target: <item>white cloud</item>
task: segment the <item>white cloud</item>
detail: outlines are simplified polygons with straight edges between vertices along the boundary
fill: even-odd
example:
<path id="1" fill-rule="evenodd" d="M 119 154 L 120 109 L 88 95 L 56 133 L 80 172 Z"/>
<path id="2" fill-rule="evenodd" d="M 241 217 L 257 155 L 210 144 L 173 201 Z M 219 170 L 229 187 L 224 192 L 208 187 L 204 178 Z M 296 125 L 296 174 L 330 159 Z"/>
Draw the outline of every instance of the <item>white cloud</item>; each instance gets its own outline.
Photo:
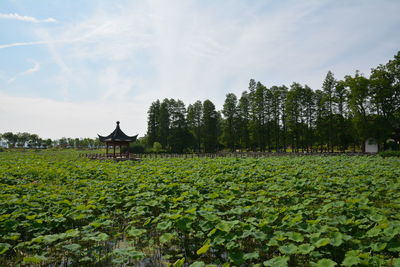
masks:
<path id="1" fill-rule="evenodd" d="M 40 64 L 38 62 L 34 62 L 34 65 L 32 67 L 25 71 L 19 73 L 14 76 L 8 80 L 8 84 L 13 83 L 16 79 L 18 77 L 26 75 L 29 75 L 39 71 L 40 69 Z"/>
<path id="2" fill-rule="evenodd" d="M 87 110 L 84 106 L 89 106 L 104 116 L 104 121 L 118 119 L 106 114 L 112 114 L 117 106 L 121 114 L 135 114 L 133 123 L 141 133 L 145 133 L 146 111 L 152 100 L 167 98 L 180 98 L 187 104 L 200 100 L 211 99 L 220 109 L 226 93 L 233 92 L 239 95 L 247 88 L 249 79 L 254 78 L 269 86 L 285 84 L 289 85 L 294 81 L 309 84 L 314 90 L 320 87 L 327 71 L 332 70 L 337 78 L 341 78 L 346 74 L 352 74 L 356 68 L 365 73 L 371 68 L 390 59 L 397 50 L 400 42 L 400 28 L 396 27 L 400 22 L 399 3 L 387 1 L 359 1 L 353 4 L 346 1 L 265 1 L 257 2 L 235 1 L 231 3 L 216 1 L 206 5 L 201 1 L 127 1 L 119 6 L 110 4 L 113 8 L 96 7 L 81 20 L 46 28 L 44 24 L 33 32 L 40 41 L 3 44 L 0 48 L 27 49 L 21 46 L 38 45 L 47 45 L 49 60 L 59 69 L 46 81 L 48 89 L 63 91 L 64 100 L 79 99 L 75 104 L 58 103 L 60 107 L 68 106 L 91 115 L 82 117 L 88 121 L 97 121 L 96 114 Z M 68 125 L 70 119 L 62 113 L 60 115 Z M 86 92 L 85 98 L 81 97 L 82 92 Z"/>
<path id="3" fill-rule="evenodd" d="M 146 122 L 142 119 L 146 116 L 145 105 L 138 100 L 134 100 L 129 102 L 95 101 L 88 101 L 80 104 L 40 98 L 16 97 L 0 94 L 0 133 L 9 131 L 18 132 L 25 132 L 35 133 L 44 138 L 79 137 L 95 137 L 99 134 L 104 135 L 108 134 L 115 129 L 115 121 L 121 121 L 121 127 L 126 134 L 131 135 L 138 134 L 143 137 Z"/>
<path id="4" fill-rule="evenodd" d="M 38 41 L 34 42 L 19 42 L 7 44 L 0 45 L 0 49 L 15 47 L 21 46 L 25 46 L 38 45 L 45 44 L 48 42 L 41 41 Z"/>
<path id="5" fill-rule="evenodd" d="M 20 15 L 16 13 L 7 13 L 9 14 L 0 13 L 0 19 L 7 19 L 23 21 L 27 22 L 40 23 L 52 23 L 57 22 L 57 20 L 53 18 L 42 19 L 38 19 L 34 17 Z"/>

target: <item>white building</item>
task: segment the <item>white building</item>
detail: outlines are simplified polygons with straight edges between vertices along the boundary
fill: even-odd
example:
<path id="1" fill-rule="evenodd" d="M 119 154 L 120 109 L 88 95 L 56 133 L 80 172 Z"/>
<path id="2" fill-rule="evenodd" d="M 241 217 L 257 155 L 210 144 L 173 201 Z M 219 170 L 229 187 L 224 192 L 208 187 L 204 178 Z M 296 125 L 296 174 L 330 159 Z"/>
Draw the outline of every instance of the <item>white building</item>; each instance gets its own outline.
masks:
<path id="1" fill-rule="evenodd" d="M 378 145 L 375 139 L 373 138 L 368 138 L 365 142 L 365 152 L 368 153 L 377 153 L 379 149 L 378 146 Z"/>
<path id="2" fill-rule="evenodd" d="M 0 147 L 7 148 L 8 148 L 8 146 L 7 142 L 6 142 L 2 140 L 0 140 Z"/>

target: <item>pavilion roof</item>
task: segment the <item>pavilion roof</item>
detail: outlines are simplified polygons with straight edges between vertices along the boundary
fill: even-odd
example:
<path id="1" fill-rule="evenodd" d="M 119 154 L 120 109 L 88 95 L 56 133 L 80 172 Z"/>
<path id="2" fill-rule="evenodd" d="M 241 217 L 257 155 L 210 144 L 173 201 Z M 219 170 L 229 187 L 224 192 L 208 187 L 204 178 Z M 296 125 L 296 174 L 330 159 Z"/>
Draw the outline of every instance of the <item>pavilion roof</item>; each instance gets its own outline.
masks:
<path id="1" fill-rule="evenodd" d="M 132 142 L 136 141 L 137 137 L 137 135 L 135 136 L 128 136 L 121 130 L 119 125 L 120 123 L 121 122 L 117 121 L 117 125 L 115 129 L 112 133 L 107 136 L 104 136 L 98 135 L 100 141 L 103 142 Z"/>

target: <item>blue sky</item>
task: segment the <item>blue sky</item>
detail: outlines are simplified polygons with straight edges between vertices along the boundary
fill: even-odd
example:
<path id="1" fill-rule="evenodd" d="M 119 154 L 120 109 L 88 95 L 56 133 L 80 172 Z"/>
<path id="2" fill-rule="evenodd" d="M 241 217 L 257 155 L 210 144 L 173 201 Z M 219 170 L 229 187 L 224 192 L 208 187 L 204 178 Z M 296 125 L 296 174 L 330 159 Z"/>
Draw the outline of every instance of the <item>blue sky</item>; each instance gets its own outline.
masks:
<path id="1" fill-rule="evenodd" d="M 146 129 L 147 109 L 153 100 L 166 98 L 178 98 L 189 104 L 197 100 L 211 99 L 220 109 L 227 93 L 232 92 L 239 96 L 247 87 L 250 77 L 262 82 L 267 86 L 289 84 L 295 81 L 319 89 L 326 74 L 330 69 L 339 80 L 345 75 L 354 73 L 356 69 L 368 75 L 371 68 L 388 61 L 400 50 L 400 0 L 270 1 L 234 0 L 230 1 L 192 0 L 144 1 L 111 1 L 1 0 L 0 8 L 0 133 L 8 131 L 19 132 L 26 131 L 50 138 L 71 137 L 95 137 L 97 133 L 107 134 L 114 128 L 116 120 L 120 120 L 122 129 L 128 134 L 145 135 Z"/>

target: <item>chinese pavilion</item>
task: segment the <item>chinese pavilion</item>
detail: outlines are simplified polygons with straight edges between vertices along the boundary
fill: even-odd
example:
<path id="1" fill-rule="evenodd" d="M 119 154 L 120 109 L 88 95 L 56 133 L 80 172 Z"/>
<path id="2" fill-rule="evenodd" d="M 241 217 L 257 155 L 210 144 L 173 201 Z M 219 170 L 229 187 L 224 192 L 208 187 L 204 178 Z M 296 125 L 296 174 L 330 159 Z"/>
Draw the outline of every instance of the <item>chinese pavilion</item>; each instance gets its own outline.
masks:
<path id="1" fill-rule="evenodd" d="M 106 143 L 106 157 L 111 157 L 116 158 L 117 156 L 121 158 L 124 157 L 129 158 L 129 143 L 136 141 L 138 135 L 134 136 L 128 136 L 121 130 L 119 124 L 121 123 L 118 121 L 115 129 L 112 133 L 107 136 L 102 136 L 98 135 L 100 141 Z M 127 148 L 127 152 L 123 154 L 121 149 L 122 147 L 126 147 Z M 113 147 L 113 153 L 109 153 L 109 147 Z M 119 155 L 117 154 L 116 153 L 116 147 L 119 147 Z"/>

